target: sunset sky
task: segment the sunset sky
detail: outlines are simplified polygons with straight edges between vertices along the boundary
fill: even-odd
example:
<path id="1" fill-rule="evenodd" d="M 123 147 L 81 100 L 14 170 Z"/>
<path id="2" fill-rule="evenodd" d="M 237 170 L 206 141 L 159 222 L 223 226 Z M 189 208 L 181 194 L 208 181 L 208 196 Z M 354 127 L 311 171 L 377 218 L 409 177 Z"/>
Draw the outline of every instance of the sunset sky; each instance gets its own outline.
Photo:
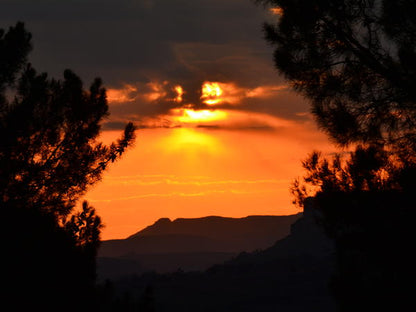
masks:
<path id="1" fill-rule="evenodd" d="M 101 77 L 106 87 L 111 114 L 104 126 L 103 140 L 109 142 L 119 136 L 124 124 L 132 120 L 138 127 L 136 144 L 104 174 L 103 180 L 89 191 L 86 197 L 97 210 L 104 222 L 103 239 L 126 237 L 161 218 L 196 217 L 215 215 L 234 217 L 265 214 L 270 215 L 290 214 L 299 212 L 291 203 L 289 188 L 292 180 L 302 174 L 301 160 L 314 150 L 329 152 L 333 150 L 325 135 L 319 132 L 310 114 L 307 102 L 291 91 L 273 65 L 273 49 L 263 39 L 262 24 L 278 18 L 280 11 L 255 5 L 249 0 L 23 0 L 1 0 L 0 5 L 0 28 L 6 28 L 21 20 L 33 35 L 34 49 L 29 59 L 38 70 L 48 72 L 52 77 L 61 78 L 64 68 L 69 68 L 81 76 L 87 88 L 94 77 Z"/>

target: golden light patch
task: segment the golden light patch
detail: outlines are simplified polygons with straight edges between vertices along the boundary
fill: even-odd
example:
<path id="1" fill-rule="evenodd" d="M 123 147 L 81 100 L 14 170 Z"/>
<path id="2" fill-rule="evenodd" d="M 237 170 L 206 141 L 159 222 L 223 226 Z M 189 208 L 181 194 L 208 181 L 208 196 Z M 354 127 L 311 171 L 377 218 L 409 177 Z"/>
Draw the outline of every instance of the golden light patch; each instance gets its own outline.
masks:
<path id="1" fill-rule="evenodd" d="M 173 130 L 170 136 L 168 136 L 162 141 L 165 151 L 169 154 L 179 154 L 187 160 L 186 166 L 193 166 L 193 168 L 183 169 L 184 170 L 190 170 L 190 173 L 201 165 L 200 160 L 200 156 L 205 155 L 216 155 L 221 152 L 223 148 L 218 140 L 213 136 L 192 128 L 179 128 Z"/>
<path id="2" fill-rule="evenodd" d="M 227 114 L 225 111 L 219 110 L 202 110 L 184 109 L 175 110 L 182 115 L 176 117 L 179 122 L 187 123 L 208 122 L 214 121 L 223 120 L 227 118 Z"/>
<path id="3" fill-rule="evenodd" d="M 172 141 L 179 145 L 187 144 L 208 145 L 212 144 L 215 141 L 213 137 L 197 131 L 191 129 L 181 128 L 183 129 L 178 129 L 171 138 Z"/>

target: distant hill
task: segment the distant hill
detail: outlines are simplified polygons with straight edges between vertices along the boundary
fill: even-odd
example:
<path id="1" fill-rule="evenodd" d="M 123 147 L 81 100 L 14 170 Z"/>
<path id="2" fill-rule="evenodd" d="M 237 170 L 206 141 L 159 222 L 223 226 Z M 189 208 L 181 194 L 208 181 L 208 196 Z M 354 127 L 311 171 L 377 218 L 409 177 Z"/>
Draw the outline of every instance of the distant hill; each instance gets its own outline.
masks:
<path id="1" fill-rule="evenodd" d="M 182 218 L 172 221 L 166 218 L 162 218 L 153 224 L 125 239 L 104 241 L 99 251 L 98 260 L 98 271 L 101 277 L 114 277 L 147 271 L 170 272 L 180 269 L 187 271 L 192 270 L 203 270 L 215 264 L 224 262 L 244 251 L 249 252 L 269 247 L 289 234 L 291 225 L 303 215 L 301 214 L 285 216 L 250 216 L 243 218 L 229 218 L 213 216 L 201 218 L 187 219 Z"/>

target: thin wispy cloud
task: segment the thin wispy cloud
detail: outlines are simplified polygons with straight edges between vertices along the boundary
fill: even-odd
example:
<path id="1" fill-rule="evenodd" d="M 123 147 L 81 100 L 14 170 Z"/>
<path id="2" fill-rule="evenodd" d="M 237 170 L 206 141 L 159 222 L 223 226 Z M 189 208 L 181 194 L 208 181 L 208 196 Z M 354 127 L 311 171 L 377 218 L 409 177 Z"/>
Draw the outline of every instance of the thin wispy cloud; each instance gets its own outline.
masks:
<path id="1" fill-rule="evenodd" d="M 158 193 L 142 194 L 117 198 L 99 199 L 90 198 L 89 201 L 92 203 L 111 203 L 121 201 L 130 201 L 151 198 L 164 198 L 187 197 L 206 197 L 212 195 L 217 195 L 215 194 L 221 195 L 228 194 L 237 196 L 242 195 L 257 194 L 268 193 L 272 193 L 274 190 L 256 190 L 250 191 L 234 189 L 228 190 L 209 190 L 198 192 L 191 192 L 187 193 L 183 192 Z"/>
<path id="2" fill-rule="evenodd" d="M 287 184 L 289 180 L 281 179 L 260 179 L 238 180 L 213 180 L 207 177 L 196 177 L 189 180 L 184 180 L 184 178 L 177 177 L 173 176 L 168 177 L 155 175 L 150 177 L 148 176 L 136 176 L 132 177 L 126 176 L 119 178 L 113 179 L 115 178 L 108 179 L 107 183 L 110 185 L 148 186 L 157 185 L 180 185 L 187 186 L 185 185 L 200 186 L 225 185 L 232 185 L 234 184 L 239 185 L 262 184 Z"/>

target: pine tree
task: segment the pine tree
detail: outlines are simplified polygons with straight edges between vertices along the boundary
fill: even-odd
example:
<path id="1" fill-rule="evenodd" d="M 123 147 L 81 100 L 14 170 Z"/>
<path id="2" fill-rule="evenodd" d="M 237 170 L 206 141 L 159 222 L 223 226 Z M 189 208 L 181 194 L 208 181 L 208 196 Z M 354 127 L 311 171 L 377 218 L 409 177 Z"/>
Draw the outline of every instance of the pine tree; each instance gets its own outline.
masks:
<path id="1" fill-rule="evenodd" d="M 265 24 L 266 39 L 275 47 L 274 58 L 276 66 L 294 88 L 311 101 L 313 113 L 320 127 L 341 145 L 352 143 L 375 143 L 392 144 L 396 147 L 406 148 L 414 153 L 416 138 L 415 122 L 416 118 L 416 90 L 414 86 L 416 78 L 416 18 L 416 2 L 412 0 L 259 0 L 258 2 L 280 8 L 281 13 L 276 24 Z"/>
<path id="2" fill-rule="evenodd" d="M 307 173 L 304 178 L 295 182 L 292 190 L 295 196 L 295 203 L 302 206 L 307 196 L 313 196 L 314 207 L 322 212 L 320 221 L 336 244 L 336 269 L 330 285 L 341 311 L 360 311 L 387 310 L 404 311 L 415 307 L 412 293 L 407 286 L 416 278 L 415 261 L 416 232 L 412 223 L 416 213 L 416 203 L 414 192 L 416 185 L 416 18 L 416 0 L 258 0 L 257 2 L 279 8 L 276 24 L 265 24 L 266 39 L 275 47 L 274 58 L 276 67 L 294 89 L 310 101 L 313 114 L 321 128 L 340 146 L 354 146 L 355 150 L 346 158 L 338 155 L 329 160 L 314 152 L 304 164 Z"/>
<path id="3" fill-rule="evenodd" d="M 106 167 L 120 157 L 134 140 L 134 126 L 130 123 L 126 125 L 123 135 L 118 141 L 108 146 L 99 141 L 101 126 L 108 113 L 106 94 L 100 79 L 96 79 L 88 90 L 84 90 L 82 80 L 70 70 L 65 70 L 63 80 L 50 79 L 45 73 L 39 74 L 27 61 L 27 56 L 31 49 L 31 34 L 26 31 L 22 22 L 6 31 L 0 29 L 0 184 L 1 236 L 4 240 L 3 253 L 8 262 L 3 267 L 3 283 L 7 284 L 3 303 L 22 311 L 26 307 L 62 311 L 85 308 L 93 303 L 96 251 L 98 247 L 101 222 L 94 209 L 84 202 L 80 213 L 75 212 L 76 204 L 90 186 L 99 181 Z"/>

